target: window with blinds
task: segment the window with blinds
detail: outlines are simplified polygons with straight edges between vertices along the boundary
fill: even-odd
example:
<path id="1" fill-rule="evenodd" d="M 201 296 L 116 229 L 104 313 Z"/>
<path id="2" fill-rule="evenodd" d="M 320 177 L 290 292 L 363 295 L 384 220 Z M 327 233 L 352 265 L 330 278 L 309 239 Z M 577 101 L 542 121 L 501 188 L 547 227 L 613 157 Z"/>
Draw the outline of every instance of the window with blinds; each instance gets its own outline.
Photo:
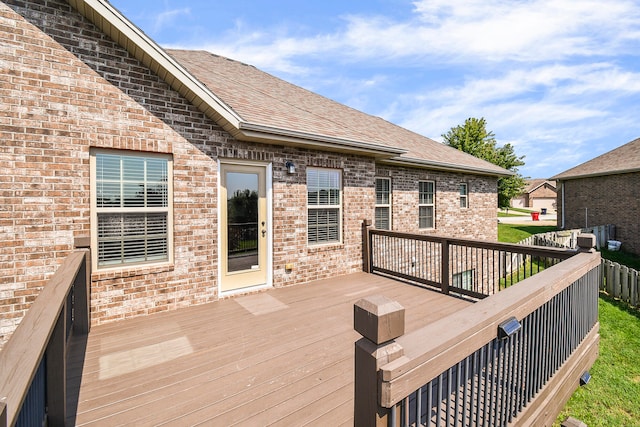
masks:
<path id="1" fill-rule="evenodd" d="M 97 244 L 97 267 L 106 267 L 144 263 L 169 261 L 170 253 L 170 219 L 171 204 L 170 185 L 171 164 L 169 156 L 120 154 L 112 152 L 96 152 L 93 159 L 93 180 L 95 187 L 95 199 L 93 205 L 95 213 Z"/>
<path id="2" fill-rule="evenodd" d="M 434 228 L 435 220 L 435 183 L 432 181 L 419 181 L 419 228 L 423 229 Z"/>
<path id="3" fill-rule="evenodd" d="M 472 269 L 458 273 L 452 274 L 452 287 L 459 288 L 466 290 L 471 291 L 473 290 L 474 282 L 474 275 L 475 271 Z"/>
<path id="4" fill-rule="evenodd" d="M 466 183 L 461 183 L 459 188 L 460 200 L 460 207 L 463 208 L 468 208 L 468 187 Z"/>
<path id="5" fill-rule="evenodd" d="M 375 215 L 375 228 L 379 229 L 390 230 L 391 226 L 391 180 L 388 178 L 376 178 L 375 183 L 376 196 Z"/>
<path id="6" fill-rule="evenodd" d="M 307 168 L 307 188 L 308 228 L 308 243 L 315 244 L 337 242 L 341 242 L 341 230 L 342 190 L 341 175 L 340 171 L 324 169 Z"/>

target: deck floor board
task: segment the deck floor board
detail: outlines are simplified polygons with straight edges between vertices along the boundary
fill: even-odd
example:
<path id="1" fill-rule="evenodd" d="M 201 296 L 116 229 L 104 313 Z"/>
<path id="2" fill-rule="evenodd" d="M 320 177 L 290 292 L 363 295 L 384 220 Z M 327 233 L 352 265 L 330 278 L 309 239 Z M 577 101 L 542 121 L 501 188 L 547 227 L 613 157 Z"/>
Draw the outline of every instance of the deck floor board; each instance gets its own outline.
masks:
<path id="1" fill-rule="evenodd" d="M 112 425 L 340 425 L 353 425 L 353 361 L 354 343 L 361 337 L 353 329 L 353 303 L 368 295 L 381 294 L 397 301 L 405 307 L 407 332 L 454 312 L 471 303 L 376 275 L 358 273 L 351 275 L 221 300 L 213 303 L 93 327 L 88 337 L 73 337 L 68 372 L 72 394 L 69 424 L 93 426 Z"/>

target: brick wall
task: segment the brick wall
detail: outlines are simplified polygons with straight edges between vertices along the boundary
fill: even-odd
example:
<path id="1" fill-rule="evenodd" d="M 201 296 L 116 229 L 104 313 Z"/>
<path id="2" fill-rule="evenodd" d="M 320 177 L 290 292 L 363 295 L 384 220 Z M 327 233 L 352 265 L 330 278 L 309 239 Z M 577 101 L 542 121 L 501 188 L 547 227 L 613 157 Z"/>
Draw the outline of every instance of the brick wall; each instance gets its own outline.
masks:
<path id="1" fill-rule="evenodd" d="M 497 241 L 497 178 L 418 169 L 398 167 L 378 166 L 376 170 L 376 177 L 391 177 L 392 197 L 392 230 L 415 233 L 430 233 L 455 237 L 479 239 Z M 418 228 L 418 181 L 435 181 L 435 228 L 428 230 Z M 461 183 L 466 183 L 468 187 L 468 208 L 460 208 L 459 187 Z"/>
<path id="2" fill-rule="evenodd" d="M 564 211 L 565 228 L 580 228 L 585 227 L 585 218 L 588 226 L 594 226 L 612 224 L 616 225 L 616 239 L 621 241 L 623 250 L 640 254 L 640 200 L 638 193 L 640 186 L 640 172 L 588 178 L 575 179 L 563 181 L 564 189 Z M 562 188 L 559 183 L 557 201 L 559 225 L 562 217 Z"/>
<path id="3" fill-rule="evenodd" d="M 2 38 L 7 41 L 0 52 L 3 61 L 1 97 L 7 104 L 3 120 L 0 172 L 2 187 L 0 270 L 2 279 L 0 341 L 5 340 L 64 256 L 73 248 L 73 238 L 90 234 L 89 147 L 111 148 L 172 154 L 174 167 L 174 267 L 128 267 L 120 271 L 94 272 L 91 295 L 93 324 L 217 300 L 217 159 L 241 159 L 273 164 L 274 249 L 273 254 L 274 284 L 278 286 L 304 282 L 360 270 L 360 219 L 371 216 L 374 160 L 307 150 L 238 142 L 61 1 L 38 4 L 15 1 L 0 8 Z M 306 245 L 306 165 L 342 169 L 344 187 L 343 244 L 313 248 Z M 286 159 L 297 163 L 299 172 L 291 176 L 284 171 Z M 292 271 L 284 271 L 285 263 L 294 263 Z M 12 9 L 27 17 L 27 22 L 15 14 Z"/>
<path id="4" fill-rule="evenodd" d="M 273 164 L 273 278 L 275 287 L 300 283 L 361 270 L 361 219 L 374 217 L 374 159 L 271 145 L 249 144 L 237 141 L 66 4 L 57 0 L 35 2 L 12 0 L 0 4 L 0 94 L 2 98 L 0 164 L 0 345 L 6 340 L 46 282 L 73 247 L 74 238 L 90 235 L 90 148 L 96 147 L 172 154 L 174 170 L 174 266 L 133 267 L 115 271 L 93 271 L 91 296 L 92 324 L 96 324 L 213 301 L 218 298 L 217 208 L 218 160 L 241 160 Z M 410 223 L 413 231 L 417 223 L 417 188 L 412 187 L 420 177 L 436 180 L 436 232 L 495 240 L 497 236 L 495 214 L 495 179 L 397 168 L 379 168 L 394 179 L 394 217 L 409 216 L 396 222 L 396 230 Z M 306 244 L 306 168 L 312 166 L 341 169 L 344 191 L 342 244 L 313 247 Z M 469 210 L 458 209 L 457 190 L 461 180 L 469 183 Z M 295 161 L 297 174 L 287 175 L 285 161 Z M 287 263 L 293 263 L 293 270 L 284 270 Z"/>

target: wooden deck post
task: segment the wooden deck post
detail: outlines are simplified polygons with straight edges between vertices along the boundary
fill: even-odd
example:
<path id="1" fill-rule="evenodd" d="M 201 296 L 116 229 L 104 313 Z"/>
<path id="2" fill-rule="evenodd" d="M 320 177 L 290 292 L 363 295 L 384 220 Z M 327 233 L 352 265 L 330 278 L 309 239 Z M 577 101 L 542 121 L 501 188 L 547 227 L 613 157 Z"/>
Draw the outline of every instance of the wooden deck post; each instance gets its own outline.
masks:
<path id="1" fill-rule="evenodd" d="M 85 249 L 85 259 L 83 265 L 77 275 L 74 284 L 75 299 L 74 310 L 74 333 L 87 334 L 90 332 L 91 319 L 90 318 L 90 301 L 91 269 L 90 240 L 88 237 L 80 237 L 75 239 L 74 243 L 75 249 Z"/>
<path id="2" fill-rule="evenodd" d="M 586 233 L 578 235 L 577 240 L 578 252 L 590 252 L 592 253 L 596 251 L 594 248 L 596 247 L 596 236 L 593 234 Z"/>
<path id="3" fill-rule="evenodd" d="M 363 272 L 370 273 L 371 271 L 371 251 L 369 235 L 368 228 L 372 225 L 372 221 L 368 219 L 364 219 L 362 223 L 362 246 L 363 268 Z"/>
<path id="4" fill-rule="evenodd" d="M 354 412 L 354 426 L 381 427 L 386 427 L 390 410 L 379 406 L 380 399 L 379 394 L 380 387 L 378 370 L 384 365 L 404 355 L 404 349 L 393 340 L 404 334 L 405 323 L 404 321 L 405 309 L 398 303 L 380 295 L 376 295 L 359 300 L 354 306 L 354 329 L 364 337 L 355 343 L 355 379 Z"/>
<path id="5" fill-rule="evenodd" d="M 449 254 L 449 240 L 444 239 L 441 244 L 441 275 L 442 293 L 449 296 L 449 275 L 450 271 Z"/>

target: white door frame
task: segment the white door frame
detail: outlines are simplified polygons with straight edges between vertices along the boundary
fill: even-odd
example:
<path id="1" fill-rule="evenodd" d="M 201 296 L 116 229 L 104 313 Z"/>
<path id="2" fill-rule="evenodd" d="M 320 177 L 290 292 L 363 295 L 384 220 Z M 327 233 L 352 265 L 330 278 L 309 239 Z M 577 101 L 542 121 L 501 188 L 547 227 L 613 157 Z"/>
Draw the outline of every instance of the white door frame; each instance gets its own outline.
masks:
<path id="1" fill-rule="evenodd" d="M 218 215 L 217 226 L 217 248 L 218 254 L 217 261 L 217 288 L 219 296 L 227 296 L 265 288 L 269 288 L 273 286 L 273 174 L 272 163 L 265 163 L 231 159 L 227 160 L 219 160 L 217 161 L 218 171 L 218 179 L 217 192 L 218 206 L 217 211 Z M 222 178 L 221 173 L 222 169 L 221 164 L 260 167 L 266 168 L 266 201 L 267 205 L 266 210 L 267 217 L 266 268 L 266 283 L 228 291 L 222 291 L 220 286 L 222 282 L 224 273 L 222 270 L 223 247 L 222 236 L 226 234 L 222 229 L 222 216 L 220 199 L 222 192 Z"/>

